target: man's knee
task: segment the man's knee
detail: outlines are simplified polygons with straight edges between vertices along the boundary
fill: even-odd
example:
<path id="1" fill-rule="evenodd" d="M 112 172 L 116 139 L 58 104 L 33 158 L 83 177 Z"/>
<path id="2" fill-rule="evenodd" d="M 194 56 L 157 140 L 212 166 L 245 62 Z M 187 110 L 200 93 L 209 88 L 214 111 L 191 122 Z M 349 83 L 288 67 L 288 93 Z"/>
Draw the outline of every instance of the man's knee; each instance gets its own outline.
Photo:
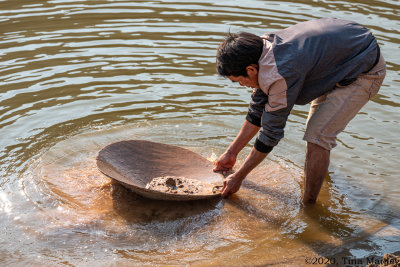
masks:
<path id="1" fill-rule="evenodd" d="M 330 149 L 327 149 L 327 147 L 322 145 L 321 144 L 307 141 L 306 147 L 306 151 L 307 153 L 318 152 L 328 154 L 330 153 Z"/>

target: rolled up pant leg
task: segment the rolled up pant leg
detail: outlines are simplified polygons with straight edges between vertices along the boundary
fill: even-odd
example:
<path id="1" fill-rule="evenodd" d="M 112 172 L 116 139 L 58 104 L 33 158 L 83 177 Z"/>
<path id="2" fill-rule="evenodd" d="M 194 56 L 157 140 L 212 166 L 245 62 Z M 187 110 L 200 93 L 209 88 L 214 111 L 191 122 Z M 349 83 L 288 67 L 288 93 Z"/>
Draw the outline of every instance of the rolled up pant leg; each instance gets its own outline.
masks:
<path id="1" fill-rule="evenodd" d="M 336 146 L 336 138 L 339 133 L 342 132 L 350 121 L 371 98 L 378 93 L 386 74 L 386 64 L 382 56 L 377 65 L 368 73 L 359 75 L 356 81 L 349 85 L 345 86 L 341 86 L 337 85 L 335 89 L 312 101 L 306 125 L 306 131 L 303 140 L 316 144 L 328 150 Z"/>

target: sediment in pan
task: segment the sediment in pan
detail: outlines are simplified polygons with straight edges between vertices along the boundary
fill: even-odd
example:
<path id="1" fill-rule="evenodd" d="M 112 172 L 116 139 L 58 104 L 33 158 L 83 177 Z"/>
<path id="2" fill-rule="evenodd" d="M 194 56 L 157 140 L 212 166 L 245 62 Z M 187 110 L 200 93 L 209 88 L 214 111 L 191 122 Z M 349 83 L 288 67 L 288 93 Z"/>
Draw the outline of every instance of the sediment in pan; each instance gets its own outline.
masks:
<path id="1" fill-rule="evenodd" d="M 146 185 L 146 189 L 148 189 L 166 193 L 175 194 L 197 195 L 197 194 L 201 195 L 210 194 L 215 194 L 219 193 L 218 187 L 211 184 L 205 183 L 198 180 L 183 177 L 171 176 L 163 176 L 154 178 Z"/>

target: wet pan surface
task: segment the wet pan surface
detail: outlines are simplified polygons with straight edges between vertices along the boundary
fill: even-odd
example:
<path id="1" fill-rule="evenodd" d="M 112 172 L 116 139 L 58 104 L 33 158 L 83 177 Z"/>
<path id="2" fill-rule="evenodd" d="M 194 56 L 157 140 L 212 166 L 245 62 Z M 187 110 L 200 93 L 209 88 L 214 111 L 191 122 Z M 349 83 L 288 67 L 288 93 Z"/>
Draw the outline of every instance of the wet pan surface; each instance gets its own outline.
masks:
<path id="1" fill-rule="evenodd" d="M 128 140 L 114 143 L 107 146 L 100 151 L 96 159 L 97 165 L 100 171 L 107 176 L 119 182 L 126 187 L 143 196 L 154 199 L 173 200 L 191 200 L 207 198 L 219 196 L 221 194 L 213 191 L 214 185 L 218 185 L 222 184 L 222 176 L 212 171 L 213 163 L 194 152 L 180 147 L 161 143 L 142 140 Z M 177 194 L 148 189 L 145 186 L 155 178 L 164 176 L 181 177 L 201 181 L 204 186 L 209 188 L 208 193 L 202 192 L 191 194 Z"/>

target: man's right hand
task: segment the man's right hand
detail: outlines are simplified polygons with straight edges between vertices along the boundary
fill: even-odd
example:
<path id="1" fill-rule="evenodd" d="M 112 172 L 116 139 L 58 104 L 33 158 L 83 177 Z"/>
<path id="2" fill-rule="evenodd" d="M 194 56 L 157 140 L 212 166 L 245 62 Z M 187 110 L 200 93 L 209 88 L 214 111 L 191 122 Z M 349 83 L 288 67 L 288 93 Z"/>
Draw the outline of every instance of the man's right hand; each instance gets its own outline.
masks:
<path id="1" fill-rule="evenodd" d="M 228 171 L 232 170 L 232 169 L 235 164 L 237 155 L 234 154 L 234 153 L 227 151 L 226 152 L 222 154 L 216 162 L 216 167 L 212 170 L 215 172 L 221 171 L 223 175 L 226 175 Z"/>
<path id="2" fill-rule="evenodd" d="M 238 154 L 255 135 L 259 130 L 261 128 L 245 120 L 240 131 L 233 142 L 228 148 L 225 153 L 222 154 L 216 162 L 216 166 L 213 170 L 214 172 L 221 171 L 223 175 L 226 175 L 229 170 L 230 172 L 235 164 L 236 160 Z"/>

